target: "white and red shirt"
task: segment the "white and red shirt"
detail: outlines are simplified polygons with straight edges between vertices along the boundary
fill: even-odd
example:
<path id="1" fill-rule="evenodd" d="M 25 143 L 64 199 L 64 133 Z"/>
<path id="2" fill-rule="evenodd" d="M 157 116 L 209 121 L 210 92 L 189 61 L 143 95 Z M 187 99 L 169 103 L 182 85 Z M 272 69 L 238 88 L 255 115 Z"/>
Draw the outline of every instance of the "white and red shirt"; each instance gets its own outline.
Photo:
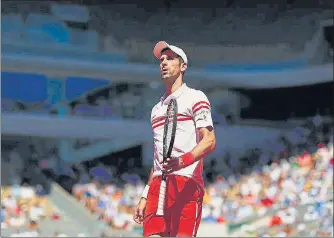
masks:
<path id="1" fill-rule="evenodd" d="M 213 123 L 211 115 L 211 107 L 207 97 L 202 91 L 190 88 L 184 83 L 180 88 L 166 98 L 162 97 L 160 102 L 153 107 L 151 115 L 151 121 L 154 137 L 154 157 L 153 176 L 157 176 L 162 174 L 161 166 L 159 162 L 163 161 L 163 137 L 165 117 L 169 100 L 173 98 L 177 100 L 178 109 L 177 120 L 177 125 L 174 144 L 171 156 L 171 158 L 177 158 L 186 153 L 191 151 L 195 147 L 199 141 L 199 136 L 198 129 L 205 127 L 213 127 Z M 203 160 L 199 160 L 191 165 L 178 171 L 173 172 L 172 174 L 179 175 L 187 177 L 191 177 L 197 180 L 202 180 L 203 166 Z"/>

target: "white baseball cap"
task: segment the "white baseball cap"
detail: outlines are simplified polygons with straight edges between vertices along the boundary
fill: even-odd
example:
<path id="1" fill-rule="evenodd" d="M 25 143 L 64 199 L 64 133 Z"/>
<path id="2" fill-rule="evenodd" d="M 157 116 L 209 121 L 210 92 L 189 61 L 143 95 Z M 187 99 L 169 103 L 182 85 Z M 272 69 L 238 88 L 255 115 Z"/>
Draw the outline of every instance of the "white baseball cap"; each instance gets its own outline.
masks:
<path id="1" fill-rule="evenodd" d="M 181 57 L 186 64 L 188 63 L 188 61 L 187 57 L 185 53 L 182 49 L 178 47 L 173 45 L 169 45 L 167 42 L 163 41 L 159 41 L 155 46 L 153 50 L 153 53 L 159 60 L 161 56 L 161 51 L 167 48 L 171 50 L 175 53 Z"/>

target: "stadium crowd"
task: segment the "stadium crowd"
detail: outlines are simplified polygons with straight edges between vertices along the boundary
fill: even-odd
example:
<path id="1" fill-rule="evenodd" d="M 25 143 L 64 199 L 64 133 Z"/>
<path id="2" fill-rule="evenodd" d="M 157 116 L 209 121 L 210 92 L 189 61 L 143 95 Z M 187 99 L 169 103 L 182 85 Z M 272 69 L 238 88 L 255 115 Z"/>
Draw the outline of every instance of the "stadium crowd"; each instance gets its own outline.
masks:
<path id="1" fill-rule="evenodd" d="M 71 226 L 67 217 L 50 201 L 49 192 L 46 183 L 47 178 L 41 173 L 41 169 L 28 159 L 21 156 L 18 149 L 13 147 L 9 151 L 3 143 L 2 147 L 1 164 L 1 232 L 2 236 L 7 237 L 53 237 L 84 236 L 84 233 L 77 232 L 64 226 L 68 225 Z"/>
<path id="2" fill-rule="evenodd" d="M 1 190 L 1 228 L 3 235 L 9 235 L 12 237 L 36 237 L 42 235 L 46 235 L 45 233 L 41 232 L 40 227 L 43 222 L 55 222 L 61 218 L 57 211 L 51 205 L 41 185 L 33 186 L 29 186 L 26 182 L 22 186 L 18 186 L 3 188 Z M 53 236 L 58 237 L 63 236 L 63 234 L 55 232 Z"/>

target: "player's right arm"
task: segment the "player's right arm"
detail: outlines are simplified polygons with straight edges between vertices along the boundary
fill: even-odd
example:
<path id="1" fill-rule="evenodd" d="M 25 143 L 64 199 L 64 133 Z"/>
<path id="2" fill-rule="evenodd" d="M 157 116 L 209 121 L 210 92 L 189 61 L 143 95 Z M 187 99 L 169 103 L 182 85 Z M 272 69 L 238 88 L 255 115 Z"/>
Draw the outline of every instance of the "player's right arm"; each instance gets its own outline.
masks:
<path id="1" fill-rule="evenodd" d="M 150 172 L 147 184 L 145 187 L 140 200 L 134 212 L 133 218 L 136 223 L 141 224 L 142 224 L 144 216 L 144 212 L 146 205 L 147 198 L 150 185 L 152 181 L 153 175 L 153 167 L 150 171 Z"/>
<path id="2" fill-rule="evenodd" d="M 134 221 L 139 224 L 142 224 L 144 216 L 144 212 L 145 210 L 146 204 L 149 188 L 151 184 L 153 177 L 153 171 L 154 173 L 153 166 L 150 171 L 150 172 L 147 184 L 145 187 L 140 200 L 137 205 L 135 210 L 133 216 Z M 154 117 L 155 105 L 152 109 L 150 119 L 152 121 Z"/>

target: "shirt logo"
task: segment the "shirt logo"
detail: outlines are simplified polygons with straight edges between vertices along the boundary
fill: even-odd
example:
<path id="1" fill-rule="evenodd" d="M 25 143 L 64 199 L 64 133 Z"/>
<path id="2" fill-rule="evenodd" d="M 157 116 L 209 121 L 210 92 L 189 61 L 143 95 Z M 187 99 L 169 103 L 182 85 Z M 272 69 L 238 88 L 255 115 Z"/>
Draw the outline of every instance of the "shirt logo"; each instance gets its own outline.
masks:
<path id="1" fill-rule="evenodd" d="M 210 113 L 210 109 L 205 109 L 207 110 L 202 110 L 197 113 L 196 117 L 199 119 L 201 119 L 207 121 L 208 119 L 208 117 Z"/>

